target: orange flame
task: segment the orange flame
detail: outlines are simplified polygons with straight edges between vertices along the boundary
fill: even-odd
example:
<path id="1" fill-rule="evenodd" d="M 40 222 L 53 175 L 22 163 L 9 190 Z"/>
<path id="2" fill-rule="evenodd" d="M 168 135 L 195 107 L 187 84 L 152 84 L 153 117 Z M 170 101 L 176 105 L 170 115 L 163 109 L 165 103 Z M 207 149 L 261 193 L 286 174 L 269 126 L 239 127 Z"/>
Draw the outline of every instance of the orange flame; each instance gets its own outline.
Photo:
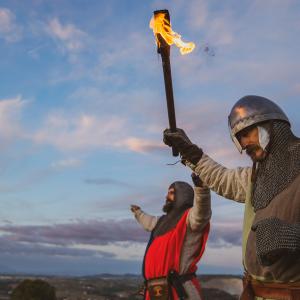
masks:
<path id="1" fill-rule="evenodd" d="M 175 44 L 176 46 L 180 48 L 180 52 L 182 55 L 187 54 L 193 51 L 195 47 L 195 45 L 192 41 L 187 43 L 182 41 L 181 36 L 181 35 L 177 33 L 172 30 L 170 22 L 165 18 L 165 14 L 163 13 L 159 13 L 155 15 L 154 15 L 151 20 L 149 25 L 152 30 L 153 30 L 156 40 L 156 42 L 159 48 L 160 44 L 156 34 L 160 34 L 169 46 L 170 45 Z"/>

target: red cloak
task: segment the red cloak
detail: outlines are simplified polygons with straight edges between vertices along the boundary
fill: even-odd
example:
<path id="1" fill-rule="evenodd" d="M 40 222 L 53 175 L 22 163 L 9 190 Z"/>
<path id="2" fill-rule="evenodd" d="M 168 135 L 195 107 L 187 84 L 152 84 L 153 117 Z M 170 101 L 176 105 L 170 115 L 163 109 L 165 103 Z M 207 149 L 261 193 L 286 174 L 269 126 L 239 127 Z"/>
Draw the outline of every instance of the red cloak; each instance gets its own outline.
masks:
<path id="1" fill-rule="evenodd" d="M 176 270 L 179 274 L 180 268 L 180 260 L 184 241 L 187 230 L 187 219 L 189 208 L 183 215 L 177 224 L 176 227 L 164 234 L 155 238 L 154 239 L 148 249 L 145 258 L 145 264 L 144 275 L 147 280 L 159 277 L 167 276 L 170 270 Z M 210 226 L 209 222 L 204 229 L 201 241 L 199 241 L 199 249 L 196 253 L 194 259 L 188 268 L 188 273 L 194 273 L 197 269 L 196 265 L 201 258 L 205 249 Z M 200 295 L 200 285 L 196 277 L 192 281 Z M 173 298 L 174 300 L 178 299 L 176 292 L 172 287 Z M 148 292 L 146 290 L 146 300 L 150 299 Z"/>

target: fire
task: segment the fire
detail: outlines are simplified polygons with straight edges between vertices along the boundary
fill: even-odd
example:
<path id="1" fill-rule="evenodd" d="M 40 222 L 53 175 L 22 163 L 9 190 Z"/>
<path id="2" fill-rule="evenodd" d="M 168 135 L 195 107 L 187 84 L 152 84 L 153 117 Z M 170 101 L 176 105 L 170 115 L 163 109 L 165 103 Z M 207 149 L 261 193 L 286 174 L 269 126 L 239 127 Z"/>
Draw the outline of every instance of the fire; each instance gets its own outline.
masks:
<path id="1" fill-rule="evenodd" d="M 155 15 L 154 15 L 151 20 L 149 25 L 152 30 L 153 30 L 156 40 L 158 47 L 160 46 L 159 40 L 158 40 L 157 36 L 159 33 L 169 46 L 170 45 L 175 44 L 176 46 L 180 48 L 180 52 L 182 55 L 187 54 L 193 51 L 195 47 L 195 45 L 192 41 L 187 43 L 182 41 L 181 36 L 181 35 L 177 33 L 172 30 L 170 22 L 165 18 L 165 14 L 163 13 L 159 13 Z"/>

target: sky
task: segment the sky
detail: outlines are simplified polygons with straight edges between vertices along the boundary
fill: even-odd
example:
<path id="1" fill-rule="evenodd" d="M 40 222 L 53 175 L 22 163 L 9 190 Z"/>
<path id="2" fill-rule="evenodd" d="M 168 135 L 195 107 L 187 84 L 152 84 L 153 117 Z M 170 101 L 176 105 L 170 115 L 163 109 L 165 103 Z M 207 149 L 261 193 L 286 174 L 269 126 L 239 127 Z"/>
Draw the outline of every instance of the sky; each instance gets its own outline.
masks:
<path id="1" fill-rule="evenodd" d="M 153 11 L 159 9 L 169 9 L 173 29 L 180 33 L 185 41 L 193 41 L 197 46 L 191 54 L 183 56 L 172 45 L 171 58 L 177 126 L 184 129 L 192 140 L 214 159 L 230 168 L 251 165 L 250 159 L 240 155 L 230 139 L 227 124 L 227 117 L 234 103 L 240 98 L 249 94 L 264 96 L 278 103 L 290 118 L 294 133 L 300 135 L 299 109 L 300 79 L 300 2 L 296 0 L 243 1 L 173 0 L 142 1 L 134 0 L 87 1 L 79 0 L 35 0 L 21 1 L 0 1 L 0 192 L 0 264 L 2 272 L 72 275 L 86 275 L 104 273 L 140 273 L 142 260 L 149 233 L 144 232 L 135 221 L 129 209 L 130 204 L 140 205 L 147 213 L 160 216 L 168 185 L 176 180 L 190 181 L 191 170 L 179 163 L 173 166 L 167 165 L 177 161 L 162 141 L 162 132 L 168 125 L 161 63 L 149 24 Z M 244 205 L 220 197 L 212 192 L 213 215 L 211 222 L 211 233 L 205 254 L 199 266 L 199 273 L 241 273 L 241 233 Z"/>

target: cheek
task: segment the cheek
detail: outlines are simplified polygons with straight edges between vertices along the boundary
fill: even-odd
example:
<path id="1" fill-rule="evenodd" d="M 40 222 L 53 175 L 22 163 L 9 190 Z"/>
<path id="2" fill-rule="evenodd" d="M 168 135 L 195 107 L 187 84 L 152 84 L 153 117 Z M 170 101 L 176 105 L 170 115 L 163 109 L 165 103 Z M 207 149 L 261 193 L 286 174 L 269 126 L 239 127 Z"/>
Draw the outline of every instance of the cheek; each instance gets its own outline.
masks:
<path id="1" fill-rule="evenodd" d="M 240 137 L 240 143 L 243 148 L 248 145 L 249 141 L 250 140 L 246 137 L 242 137 L 241 139 Z"/>

